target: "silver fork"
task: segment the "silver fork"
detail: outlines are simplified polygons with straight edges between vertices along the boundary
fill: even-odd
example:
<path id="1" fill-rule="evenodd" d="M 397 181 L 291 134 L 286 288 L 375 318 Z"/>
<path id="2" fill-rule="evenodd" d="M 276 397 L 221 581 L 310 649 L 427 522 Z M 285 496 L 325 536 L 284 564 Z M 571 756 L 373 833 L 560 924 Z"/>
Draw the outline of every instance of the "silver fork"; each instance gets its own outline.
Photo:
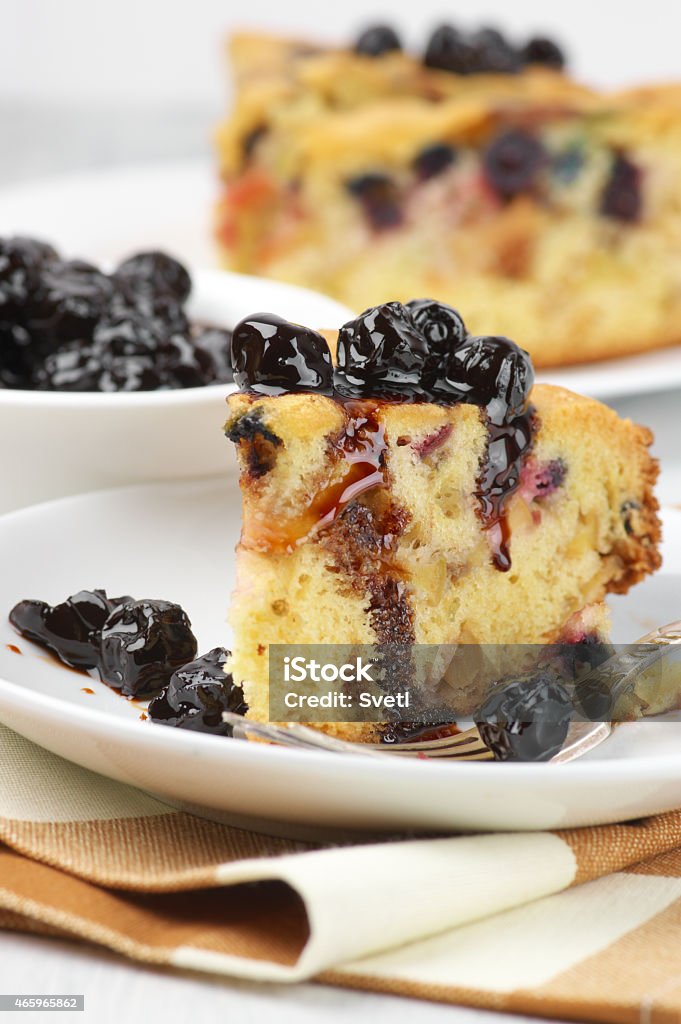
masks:
<path id="1" fill-rule="evenodd" d="M 429 740 L 407 741 L 397 744 L 355 743 L 339 739 L 298 723 L 267 724 L 249 720 L 226 711 L 223 715 L 224 721 L 233 726 L 235 738 L 264 740 L 278 745 L 295 747 L 299 749 L 319 749 L 339 753 L 350 753 L 382 758 L 386 755 L 428 759 L 452 759 L 466 761 L 486 761 L 494 759 L 493 752 L 485 745 L 476 726 L 447 736 Z M 563 748 L 549 760 L 561 763 L 578 758 L 601 743 L 610 735 L 612 728 L 609 723 L 578 722 L 571 724 Z"/>
<path id="2" fill-rule="evenodd" d="M 320 749 L 340 753 L 352 753 L 371 757 L 398 756 L 430 759 L 437 758 L 471 761 L 494 760 L 493 753 L 485 744 L 476 726 L 436 738 L 408 741 L 396 744 L 357 743 L 341 740 L 299 723 L 272 724 L 257 722 L 226 711 L 222 719 L 232 726 L 235 738 L 253 738 L 301 749 Z M 586 678 L 607 678 L 614 699 L 621 699 L 634 692 L 637 679 L 657 661 L 667 655 L 671 648 L 681 644 L 681 620 L 649 632 L 631 645 L 635 650 L 617 653 Z M 615 728 L 613 722 L 571 722 L 565 741 L 559 752 L 549 759 L 554 763 L 566 763 L 582 756 L 604 742 Z M 639 645 L 654 645 L 650 651 L 638 652 Z"/>

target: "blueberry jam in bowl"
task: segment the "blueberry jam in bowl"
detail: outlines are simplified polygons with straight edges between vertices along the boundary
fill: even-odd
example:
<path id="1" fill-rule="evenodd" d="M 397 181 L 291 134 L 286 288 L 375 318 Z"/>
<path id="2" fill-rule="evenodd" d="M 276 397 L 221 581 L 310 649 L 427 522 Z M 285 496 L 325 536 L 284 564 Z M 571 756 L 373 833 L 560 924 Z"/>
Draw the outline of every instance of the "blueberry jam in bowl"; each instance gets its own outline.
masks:
<path id="1" fill-rule="evenodd" d="M 233 325 L 255 309 L 277 308 L 287 319 L 334 329 L 347 320 L 351 311 L 327 297 L 296 286 L 212 269 L 181 268 L 174 259 L 143 260 L 137 254 L 121 253 L 121 259 L 105 268 L 93 267 L 85 253 L 55 252 L 59 247 L 40 242 L 22 261 L 11 252 L 4 262 L 0 252 L 0 326 L 0 362 L 4 370 L 0 391 L 0 473 L 0 513 L 47 499 L 85 491 L 152 481 L 205 477 L 229 472 L 231 453 L 222 436 L 225 397 L 233 388 L 224 340 Z"/>

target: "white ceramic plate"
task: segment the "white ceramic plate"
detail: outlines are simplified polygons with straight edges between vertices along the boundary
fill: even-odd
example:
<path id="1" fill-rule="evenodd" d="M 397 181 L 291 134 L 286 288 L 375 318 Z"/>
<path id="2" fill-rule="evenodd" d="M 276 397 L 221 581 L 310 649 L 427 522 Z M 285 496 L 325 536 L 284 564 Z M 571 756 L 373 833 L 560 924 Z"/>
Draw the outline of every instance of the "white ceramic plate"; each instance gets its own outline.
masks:
<path id="1" fill-rule="evenodd" d="M 443 764 L 291 750 L 186 732 L 140 720 L 141 708 L 103 686 L 42 656 L 39 650 L 15 635 L 4 617 L 16 601 L 30 596 L 55 601 L 86 586 L 181 602 L 191 616 L 201 650 L 230 643 L 225 617 L 234 574 L 233 550 L 239 531 L 240 505 L 236 482 L 191 482 L 122 489 L 63 499 L 0 517 L 0 721 L 45 747 L 88 768 L 155 793 L 181 805 L 252 825 L 291 832 L 300 828 L 452 830 L 535 829 L 615 821 L 660 812 L 681 805 L 681 723 L 650 723 L 625 726 L 586 759 L 569 765 L 474 763 Z M 681 512 L 666 513 L 666 569 L 613 604 L 616 641 L 633 640 L 654 625 L 679 617 L 679 572 L 681 568 Z M 6 645 L 19 645 L 21 656 Z"/>
<path id="2" fill-rule="evenodd" d="M 226 443 L 221 429 L 225 419 L 225 398 L 235 387 L 227 383 L 203 387 L 151 392 L 114 393 L 46 392 L 0 389 L 0 437 L 6 439 L 0 447 L 0 513 L 51 498 L 103 488 L 143 482 L 216 475 L 236 470 L 231 445 Z M 220 270 L 192 270 L 192 292 L 186 308 L 190 319 L 230 327 L 247 314 L 262 310 L 271 311 L 295 321 L 320 327 L 338 328 L 352 313 L 325 295 L 279 282 Z M 80 252 L 91 259 L 92 250 L 85 246 Z"/>
<path id="3" fill-rule="evenodd" d="M 211 217 L 218 186 L 214 167 L 206 161 L 170 161 L 157 164 L 133 166 L 33 182 L 0 190 L 0 234 L 16 232 L 39 235 L 63 248 L 68 254 L 103 260 L 116 260 L 137 248 L 160 247 L 173 251 L 195 266 L 215 266 L 216 254 L 212 239 Z M 564 370 L 551 370 L 540 374 L 538 379 L 562 385 L 589 396 L 601 398 L 659 391 L 681 385 L 681 345 L 645 355 L 601 362 Z"/>

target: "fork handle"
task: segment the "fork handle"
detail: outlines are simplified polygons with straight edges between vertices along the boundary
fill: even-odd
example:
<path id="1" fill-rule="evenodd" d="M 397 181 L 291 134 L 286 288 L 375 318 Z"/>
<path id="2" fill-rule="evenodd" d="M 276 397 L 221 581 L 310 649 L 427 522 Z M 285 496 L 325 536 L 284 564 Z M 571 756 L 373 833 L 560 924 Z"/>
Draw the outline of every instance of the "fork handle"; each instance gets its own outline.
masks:
<path id="1" fill-rule="evenodd" d="M 640 676 L 658 661 L 675 653 L 675 649 L 681 647 L 681 620 L 655 629 L 642 637 L 623 651 L 619 652 L 577 684 L 576 691 L 582 705 L 586 708 L 586 701 L 592 696 L 603 696 L 606 690 L 608 706 L 608 719 L 612 721 L 618 720 L 616 714 L 619 704 L 619 713 L 626 711 L 626 702 L 631 702 L 635 695 L 636 683 Z M 605 714 L 595 716 L 594 720 L 606 720 Z"/>

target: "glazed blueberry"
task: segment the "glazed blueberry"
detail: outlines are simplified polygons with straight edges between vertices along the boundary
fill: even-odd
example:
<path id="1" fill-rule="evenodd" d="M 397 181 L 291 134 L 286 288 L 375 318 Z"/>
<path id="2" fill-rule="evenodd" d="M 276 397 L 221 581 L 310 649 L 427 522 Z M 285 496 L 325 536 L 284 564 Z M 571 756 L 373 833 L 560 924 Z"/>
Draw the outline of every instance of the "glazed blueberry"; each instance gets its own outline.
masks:
<path id="1" fill-rule="evenodd" d="M 128 311 L 120 318 L 104 317 L 95 327 L 91 343 L 85 346 L 76 341 L 62 347 L 46 359 L 40 385 L 51 389 L 76 391 L 97 390 L 104 392 L 154 390 L 164 385 L 157 356 L 162 340 L 150 321 L 134 311 Z"/>
<path id="2" fill-rule="evenodd" d="M 349 193 L 361 202 L 366 217 L 372 227 L 378 231 L 400 225 L 403 220 L 402 207 L 398 188 L 391 178 L 386 175 L 378 173 L 368 173 L 351 179 L 346 182 L 346 187 Z"/>
<path id="3" fill-rule="evenodd" d="M 191 279 L 185 267 L 177 260 L 165 253 L 158 251 L 150 251 L 136 254 L 122 262 L 116 269 L 116 276 L 124 281 L 131 281 L 137 286 L 146 287 L 159 294 L 165 293 L 172 296 L 179 302 L 184 302 L 188 297 L 191 290 Z"/>
<path id="4" fill-rule="evenodd" d="M 96 377 L 97 385 L 95 389 L 105 393 L 122 392 L 133 392 L 163 390 L 170 386 L 163 378 L 159 372 L 154 358 L 151 354 L 137 356 L 118 356 L 107 360 L 105 365 L 99 364 Z M 99 354 L 90 350 L 92 359 L 96 362 Z"/>
<path id="5" fill-rule="evenodd" d="M 99 381 L 102 370 L 101 364 L 91 345 L 83 345 L 79 340 L 66 344 L 48 355 L 36 373 L 35 385 L 38 390 L 49 390 L 78 392 L 99 390 Z"/>
<path id="6" fill-rule="evenodd" d="M 116 316 L 104 318 L 95 329 L 93 337 L 93 348 L 102 368 L 102 382 L 115 377 L 102 385 L 104 390 L 116 390 L 119 383 L 122 390 L 144 390 L 130 385 L 138 375 L 134 366 L 153 368 L 157 382 L 154 386 L 161 386 L 164 381 L 163 372 L 166 368 L 166 360 L 173 357 L 174 349 L 169 352 L 163 348 L 168 342 L 166 332 L 157 324 L 137 311 L 127 310 Z M 129 374 L 124 371 L 124 360 L 131 360 L 131 370 Z"/>
<path id="7" fill-rule="evenodd" d="M 456 309 L 446 304 L 430 299 L 415 299 L 406 303 L 413 321 L 418 329 L 424 336 L 428 344 L 429 353 L 436 356 L 443 361 L 467 336 L 467 331 L 463 319 Z"/>
<path id="8" fill-rule="evenodd" d="M 457 155 L 456 148 L 446 143 L 436 143 L 423 148 L 414 159 L 413 166 L 416 173 L 421 180 L 427 180 L 442 173 L 455 163 Z"/>
<path id="9" fill-rule="evenodd" d="M 460 32 L 451 25 L 443 24 L 434 30 L 427 44 L 423 63 L 428 67 L 463 74 L 470 74 L 478 70 L 477 63 L 477 56 L 475 48 Z"/>
<path id="10" fill-rule="evenodd" d="M 333 373 L 331 357 L 327 342 L 321 334 L 269 313 L 257 313 L 243 319 L 235 327 L 232 334 L 231 359 L 235 381 L 241 390 L 250 390 L 259 394 L 276 395 L 286 392 L 313 392 L 331 396 L 333 388 Z"/>
<path id="11" fill-rule="evenodd" d="M 71 272 L 84 275 L 97 275 L 101 273 L 95 265 L 88 261 L 81 259 L 74 259 L 66 261 L 61 259 L 50 262 L 50 269 L 61 268 L 67 273 Z"/>
<path id="12" fill-rule="evenodd" d="M 345 324 L 339 331 L 337 356 L 339 388 L 362 393 L 397 394 L 418 394 L 422 392 L 422 376 L 429 350 L 425 337 L 415 326 L 409 309 L 398 302 L 391 302 L 365 310 L 358 318 Z"/>
<path id="13" fill-rule="evenodd" d="M 130 308 L 108 316 L 103 317 L 94 330 L 92 337 L 93 347 L 100 352 L 102 359 L 109 355 L 143 355 L 156 352 L 162 339 L 155 327 L 146 317 Z"/>
<path id="14" fill-rule="evenodd" d="M 86 391 L 144 391 L 202 386 L 217 380 L 217 369 L 212 353 L 182 332 L 171 333 L 157 322 L 146 318 L 136 310 L 126 310 L 117 317 L 104 317 L 94 329 L 92 340 L 88 344 L 77 340 L 64 344 L 46 357 L 36 376 L 36 387 L 45 390 Z"/>
<path id="15" fill-rule="evenodd" d="M 234 683 L 231 675 L 225 673 L 224 666 L 231 653 L 222 648 L 217 648 L 176 670 L 171 677 L 167 686 L 149 705 L 149 716 L 152 721 L 166 725 L 224 736 L 232 736 L 233 728 L 222 720 L 222 713 L 227 711 L 244 716 L 247 710 L 242 688 Z"/>
<path id="16" fill-rule="evenodd" d="M 51 244 L 41 240 L 24 236 L 16 236 L 0 241 L 0 251 L 3 257 L 9 255 L 10 261 L 17 258 L 18 264 L 25 267 L 32 266 L 38 268 L 45 266 L 58 259 L 58 253 Z"/>
<path id="17" fill-rule="evenodd" d="M 129 601 L 114 611 L 107 619 L 101 631 L 99 670 L 103 681 L 129 696 L 145 697 L 154 694 L 167 685 L 174 671 L 196 658 L 197 645 L 188 617 L 179 605 L 160 600 Z"/>
<path id="18" fill-rule="evenodd" d="M 462 401 L 479 405 L 485 408 L 492 423 L 500 424 L 523 412 L 534 381 L 534 373 L 529 354 L 505 337 L 485 336 L 478 337 L 470 336 L 449 354 L 446 366 L 444 386 Z"/>
<path id="19" fill-rule="evenodd" d="M 161 379 L 166 387 L 179 388 L 199 387 L 216 379 L 216 367 L 212 356 L 208 351 L 194 343 L 194 341 L 184 334 L 174 334 L 160 345 L 156 355 L 156 365 L 161 374 Z"/>
<path id="20" fill-rule="evenodd" d="M 535 37 L 530 39 L 523 49 L 521 55 L 524 63 L 540 65 L 560 70 L 565 66 L 565 56 L 560 47 L 551 39 L 544 37 Z"/>
<path id="21" fill-rule="evenodd" d="M 600 206 L 600 213 L 611 218 L 625 222 L 635 222 L 640 218 L 642 204 L 641 185 L 641 170 L 625 156 L 621 154 L 616 154 L 611 168 L 610 175 L 601 195 Z"/>
<path id="22" fill-rule="evenodd" d="M 63 345 L 56 351 L 47 356 L 36 377 L 37 387 L 43 390 L 119 392 L 146 391 L 183 386 L 162 369 L 160 340 L 144 326 L 129 320 L 113 324 L 105 321 L 97 325 L 92 343 L 86 344 L 76 341 Z"/>
<path id="23" fill-rule="evenodd" d="M 194 342 L 196 346 L 206 352 L 211 356 L 215 370 L 215 380 L 221 382 L 228 382 L 233 380 L 231 356 L 232 332 L 227 329 L 212 327 L 198 329 L 194 336 Z"/>
<path id="24" fill-rule="evenodd" d="M 533 676 L 521 679 L 501 687 L 490 695 L 473 716 L 483 741 L 493 753 L 496 760 L 535 761 L 547 761 L 560 750 L 566 738 L 573 712 L 573 706 L 567 689 L 550 672 L 540 672 Z"/>
<path id="25" fill-rule="evenodd" d="M 31 334 L 44 343 L 48 350 L 62 343 L 78 339 L 89 340 L 96 324 L 105 312 L 113 291 L 111 280 L 88 263 L 81 261 L 65 262 L 54 260 L 44 270 L 41 276 L 41 297 L 29 311 L 28 324 Z"/>
<path id="26" fill-rule="evenodd" d="M 507 199 L 532 189 L 545 160 L 545 153 L 542 145 L 532 134 L 519 129 L 512 129 L 494 138 L 483 154 L 483 168 L 487 181 L 500 196 Z"/>
<path id="27" fill-rule="evenodd" d="M 82 591 L 69 597 L 59 605 L 51 606 L 42 601 L 29 600 L 20 602 L 10 612 L 10 623 L 26 638 L 49 650 L 69 666 L 84 669 L 92 669 L 98 666 L 101 631 L 108 617 L 124 603 L 130 601 L 130 597 L 108 598 L 105 591 L 97 589 L 93 591 Z"/>
<path id="28" fill-rule="evenodd" d="M 24 326 L 15 322 L 0 322 L 0 387 L 23 389 L 30 388 L 32 384 L 35 359 L 35 352 L 30 335 Z"/>
<path id="29" fill-rule="evenodd" d="M 161 337 L 179 333 L 187 335 L 190 331 L 190 324 L 182 304 L 172 296 L 166 293 L 157 293 L 128 286 L 127 290 L 114 297 L 109 313 L 109 319 L 125 320 L 136 316 L 146 321 Z"/>
<path id="30" fill-rule="evenodd" d="M 372 57 L 377 57 L 389 52 L 398 51 L 402 49 L 400 38 L 393 28 L 387 25 L 380 24 L 369 27 L 361 33 L 356 42 L 354 48 L 356 53 Z"/>
<path id="31" fill-rule="evenodd" d="M 46 243 L 34 239 L 21 237 L 0 238 L 0 319 L 22 316 L 29 310 L 40 291 L 40 276 L 42 269 L 58 257 L 55 250 Z"/>
<path id="32" fill-rule="evenodd" d="M 481 30 L 473 35 L 470 40 L 476 55 L 476 71 L 492 73 L 514 73 L 519 70 L 521 63 L 520 55 L 517 51 L 497 29 L 487 28 Z"/>

